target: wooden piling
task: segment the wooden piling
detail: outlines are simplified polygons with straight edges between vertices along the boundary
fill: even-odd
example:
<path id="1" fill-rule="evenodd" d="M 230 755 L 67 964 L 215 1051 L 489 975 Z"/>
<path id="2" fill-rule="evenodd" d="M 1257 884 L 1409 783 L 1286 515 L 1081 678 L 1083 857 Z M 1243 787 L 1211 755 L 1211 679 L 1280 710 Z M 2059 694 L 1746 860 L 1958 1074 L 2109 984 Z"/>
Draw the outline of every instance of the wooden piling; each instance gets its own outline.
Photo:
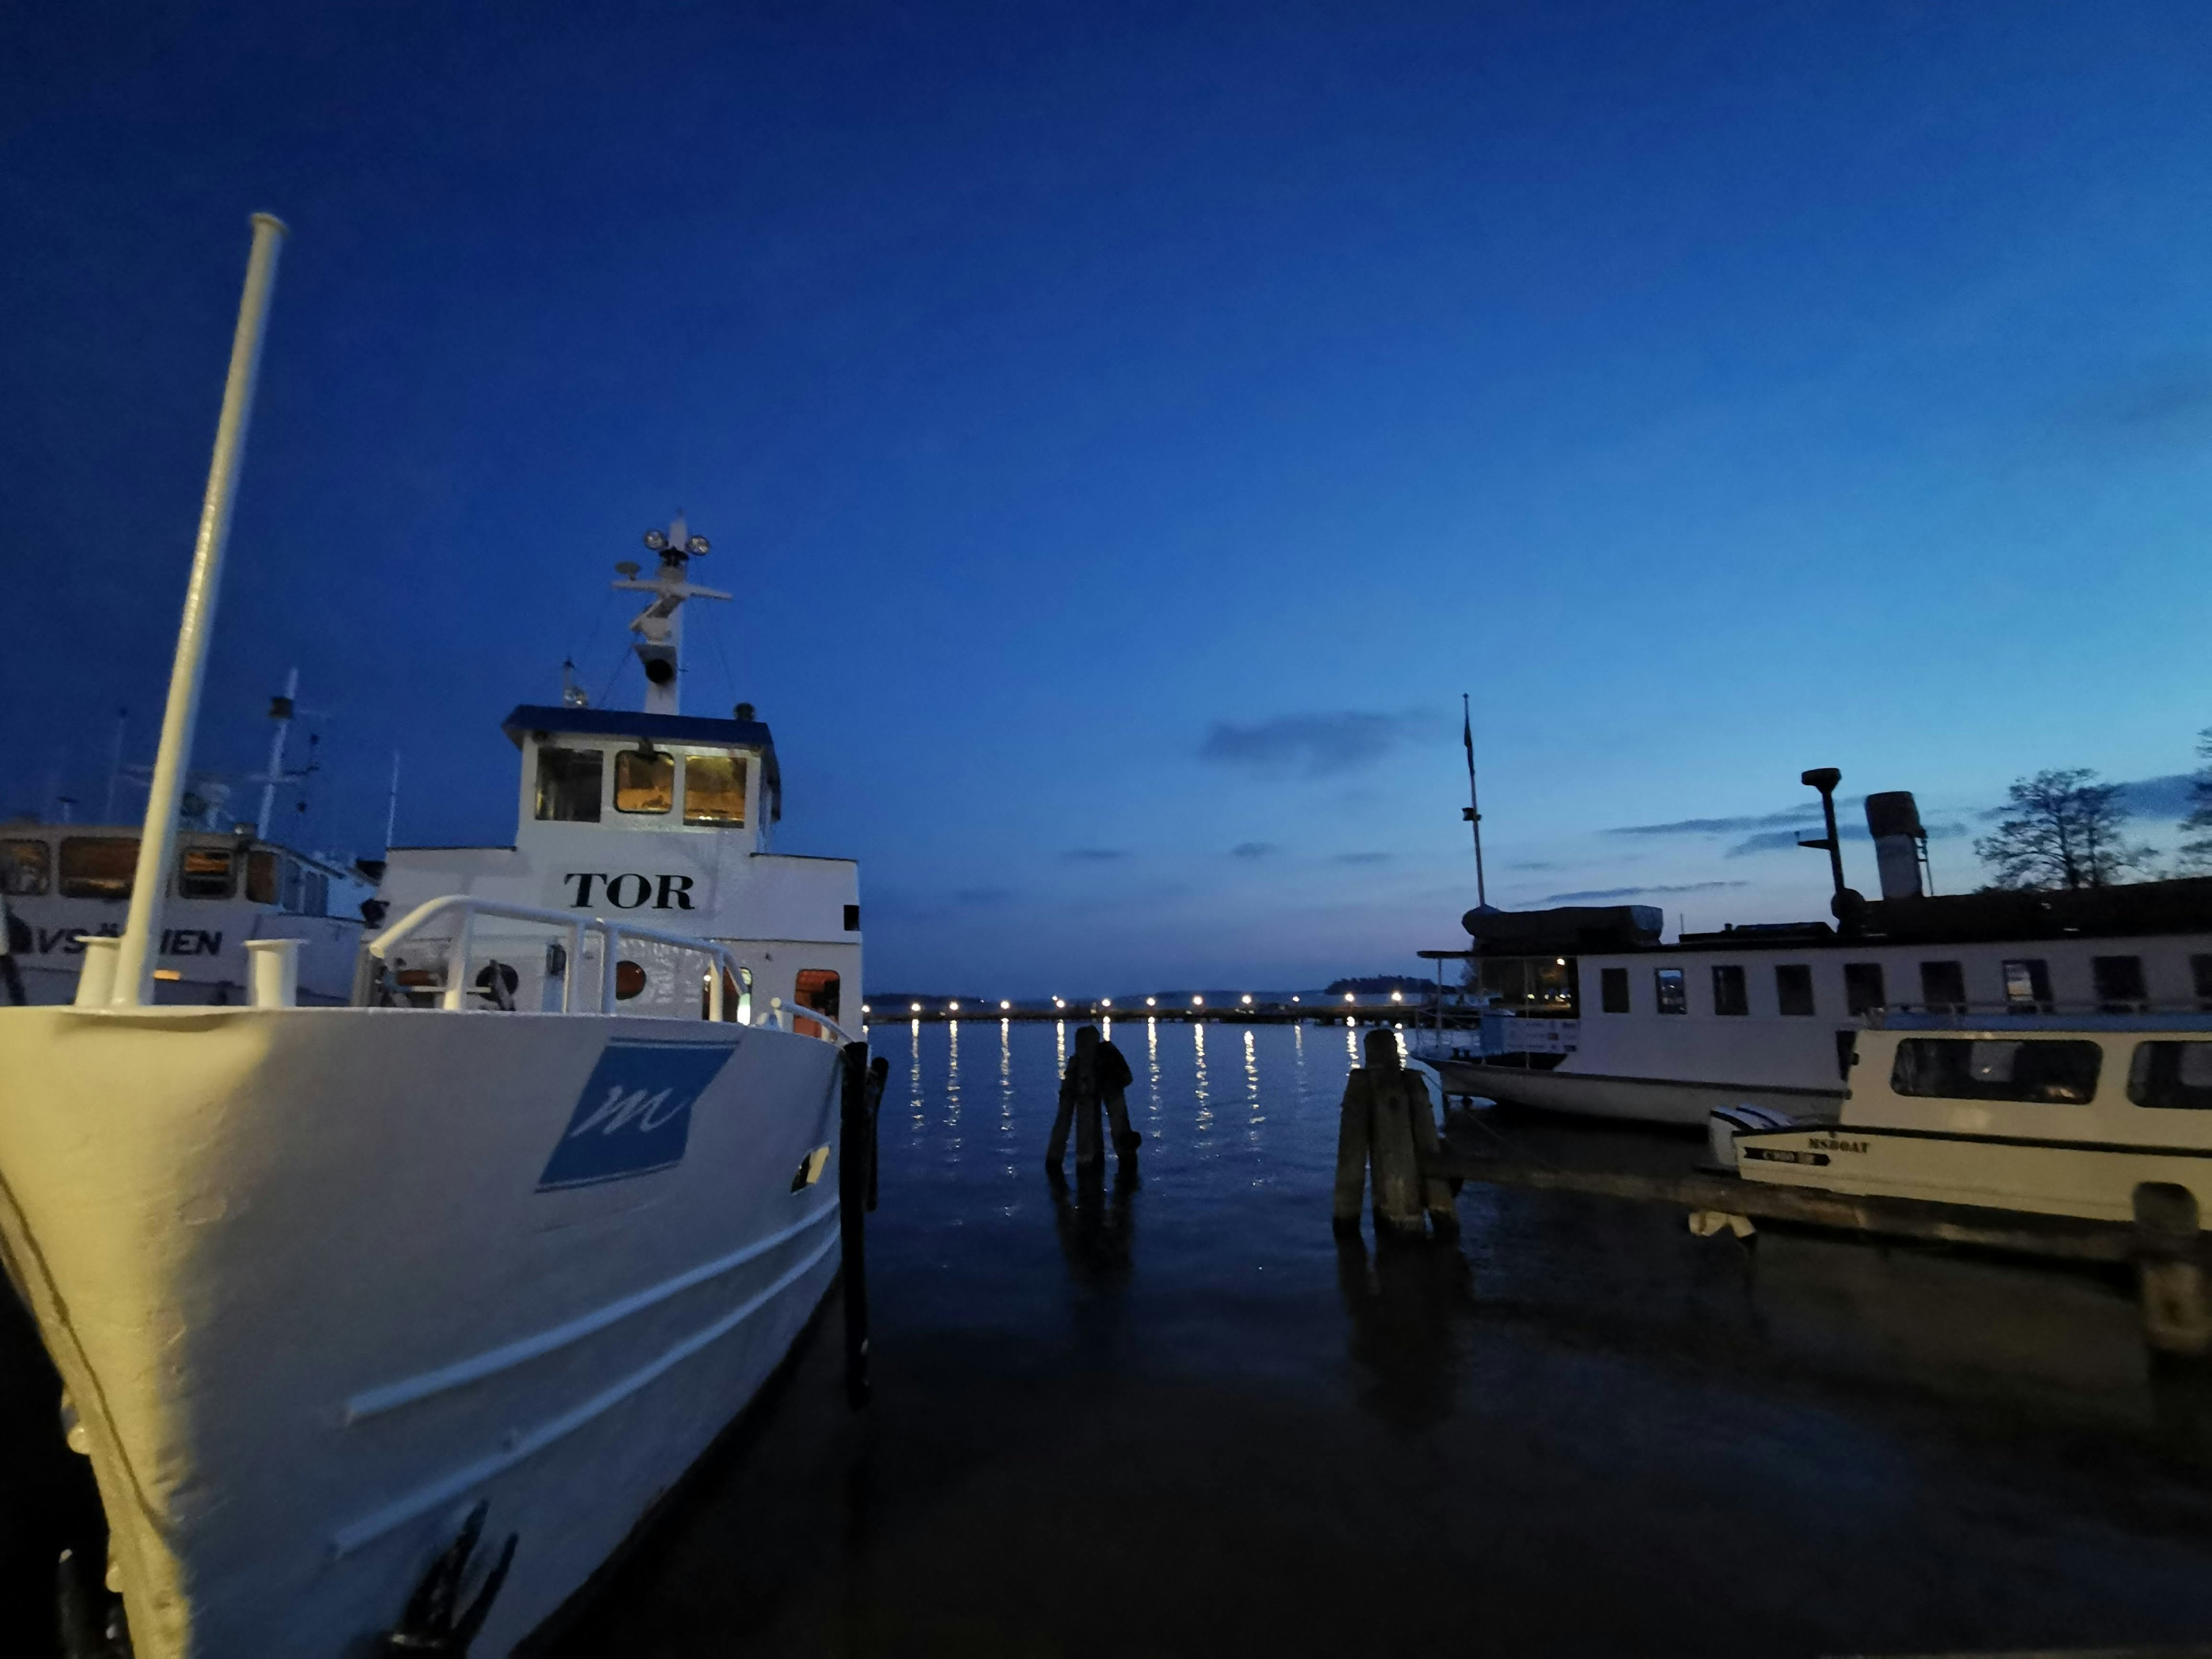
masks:
<path id="1" fill-rule="evenodd" d="M 2186 1188 L 2173 1183 L 2148 1182 L 2136 1186 L 2133 1194 L 2140 1305 L 2147 1343 L 2155 1352 L 2199 1359 L 2212 1352 L 2212 1310 L 2208 1310 L 2199 1212 L 2196 1198 Z"/>
<path id="2" fill-rule="evenodd" d="M 1423 1201 L 1431 1231 L 1439 1240 L 1456 1239 L 1460 1231 L 1451 1184 L 1442 1170 L 1442 1151 L 1433 1109 L 1425 1079 L 1418 1073 L 1401 1072 L 1402 1087 L 1407 1097 L 1408 1115 L 1421 1176 Z"/>
<path id="3" fill-rule="evenodd" d="M 1417 1238 L 1425 1237 L 1422 1175 L 1416 1139 L 1415 1115 L 1399 1059 L 1395 1032 L 1386 1030 L 1368 1032 L 1364 1046 L 1370 1100 L 1370 1161 L 1373 1174 L 1373 1202 L 1377 1237 Z M 1419 1097 L 1425 1107 L 1425 1089 Z"/>
<path id="4" fill-rule="evenodd" d="M 843 1050 L 838 1168 L 848 1401 L 856 1410 L 868 1403 L 871 1389 L 869 1370 L 869 1325 L 865 1246 L 865 1215 L 871 1204 L 874 1163 L 870 1058 L 865 1042 L 847 1043 Z"/>
<path id="5" fill-rule="evenodd" d="M 1340 1238 L 1358 1238 L 1364 1201 L 1371 1129 L 1371 1093 L 1365 1072 L 1354 1068 L 1349 1074 L 1341 1106 L 1333 1202 L 1333 1230 Z"/>

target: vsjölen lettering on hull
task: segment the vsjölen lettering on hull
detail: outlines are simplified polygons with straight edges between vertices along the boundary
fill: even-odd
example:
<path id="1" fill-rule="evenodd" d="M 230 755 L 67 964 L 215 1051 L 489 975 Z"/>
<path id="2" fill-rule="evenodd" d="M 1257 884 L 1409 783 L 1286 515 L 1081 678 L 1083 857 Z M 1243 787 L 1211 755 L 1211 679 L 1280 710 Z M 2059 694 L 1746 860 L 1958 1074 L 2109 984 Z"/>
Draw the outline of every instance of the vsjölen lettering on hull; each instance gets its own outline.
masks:
<path id="1" fill-rule="evenodd" d="M 615 1038 L 609 1042 L 580 1093 L 560 1140 L 556 1144 L 536 1188 L 544 1192 L 641 1176 L 676 1166 L 686 1153 L 692 1106 L 734 1053 L 735 1043 L 669 1042 Z"/>

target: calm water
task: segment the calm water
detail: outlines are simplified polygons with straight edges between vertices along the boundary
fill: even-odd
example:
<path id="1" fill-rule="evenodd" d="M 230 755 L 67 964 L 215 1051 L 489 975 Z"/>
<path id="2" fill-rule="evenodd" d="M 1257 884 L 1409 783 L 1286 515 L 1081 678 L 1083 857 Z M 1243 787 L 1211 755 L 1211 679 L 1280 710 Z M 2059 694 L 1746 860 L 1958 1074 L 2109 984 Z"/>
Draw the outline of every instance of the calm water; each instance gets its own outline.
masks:
<path id="1" fill-rule="evenodd" d="M 1401 1643 L 1514 1653 L 1820 1654 L 2102 1645 L 2212 1638 L 2211 1409 L 2199 1384 L 2149 1374 L 2124 1286 L 2091 1276 L 1770 1233 L 1754 1247 L 1689 1237 L 1679 1213 L 1560 1195 L 1466 1189 L 1457 1249 L 1340 1249 L 1327 1222 L 1336 1109 L 1354 1038 L 1344 1030 L 1121 1024 L 1112 1032 L 1137 1073 L 1131 1115 L 1146 1137 L 1139 1182 L 1054 1189 L 1041 1167 L 1068 1028 L 977 1023 L 873 1031 L 893 1070 L 883 1115 L 882 1202 L 870 1235 L 877 1403 L 858 1418 L 841 1406 L 836 1310 L 785 1382 L 559 1645 L 562 1655 L 1374 1653 Z M 1666 1139 L 1510 1122 L 1501 1131 L 1542 1152 L 1605 1133 L 1612 1154 L 1680 1161 L 1695 1148 Z"/>

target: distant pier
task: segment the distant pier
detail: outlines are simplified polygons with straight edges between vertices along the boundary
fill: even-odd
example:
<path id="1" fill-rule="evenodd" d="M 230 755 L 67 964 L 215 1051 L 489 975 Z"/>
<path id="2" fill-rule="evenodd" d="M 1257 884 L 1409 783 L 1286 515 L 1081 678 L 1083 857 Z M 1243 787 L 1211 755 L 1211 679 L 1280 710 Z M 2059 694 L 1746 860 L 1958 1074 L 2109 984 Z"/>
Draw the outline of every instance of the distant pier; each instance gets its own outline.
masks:
<path id="1" fill-rule="evenodd" d="M 1159 1000 L 1155 1003 L 1068 1000 L 1056 1006 L 962 999 L 956 1001 L 869 1002 L 863 1018 L 872 1026 L 908 1023 L 945 1024 L 963 1021 L 1026 1023 L 1129 1021 L 1186 1024 L 1291 1024 L 1308 1022 L 1328 1025 L 1423 1024 L 1434 1019 L 1434 1005 L 1410 1000 L 1401 1003 L 1255 1000 L 1223 1002 Z M 1447 1006 L 1447 1017 L 1458 1012 Z"/>

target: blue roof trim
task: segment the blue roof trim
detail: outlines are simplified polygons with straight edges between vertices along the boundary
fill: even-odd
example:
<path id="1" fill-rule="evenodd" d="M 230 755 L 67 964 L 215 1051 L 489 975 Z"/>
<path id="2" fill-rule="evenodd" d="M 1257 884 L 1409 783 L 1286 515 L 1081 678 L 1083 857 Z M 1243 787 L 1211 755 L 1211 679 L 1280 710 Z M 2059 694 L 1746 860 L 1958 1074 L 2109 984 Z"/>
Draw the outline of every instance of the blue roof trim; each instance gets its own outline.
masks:
<path id="1" fill-rule="evenodd" d="M 781 821 L 781 769 L 769 727 L 763 722 L 653 714 L 643 711 L 589 708 L 564 706 L 521 705 L 514 708 L 502 723 L 505 732 L 520 750 L 526 732 L 540 731 L 551 734 L 641 738 L 662 743 L 752 747 L 763 750 L 764 779 L 770 801 L 769 821 Z"/>

